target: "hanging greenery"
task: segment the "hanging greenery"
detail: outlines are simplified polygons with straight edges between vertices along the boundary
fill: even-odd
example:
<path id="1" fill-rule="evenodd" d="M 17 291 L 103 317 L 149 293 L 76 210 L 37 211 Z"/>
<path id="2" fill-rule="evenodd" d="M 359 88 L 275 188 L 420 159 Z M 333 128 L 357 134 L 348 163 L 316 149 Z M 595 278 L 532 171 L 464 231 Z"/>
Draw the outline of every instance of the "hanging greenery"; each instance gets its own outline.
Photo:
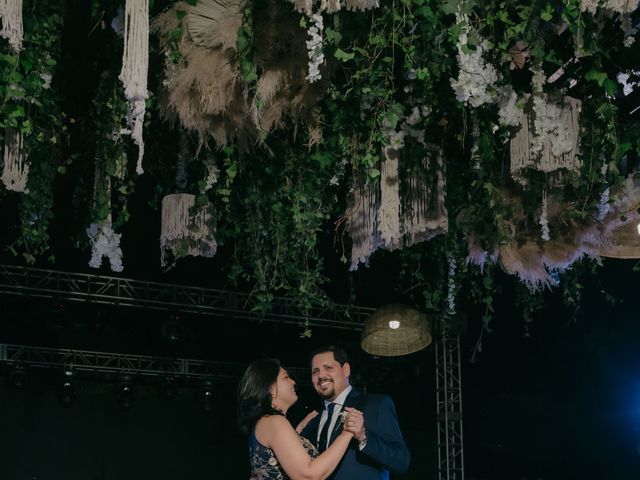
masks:
<path id="1" fill-rule="evenodd" d="M 23 193 L 19 193 L 19 222 L 21 226 L 18 238 L 8 248 L 15 254 L 21 254 L 28 264 L 34 263 L 37 257 L 50 253 L 48 228 L 54 216 L 53 206 L 53 186 L 57 174 L 64 174 L 65 170 L 60 152 L 66 141 L 66 125 L 60 106 L 61 100 L 55 80 L 60 52 L 60 38 L 62 29 L 61 0 L 42 3 L 25 0 L 23 7 L 23 32 L 22 50 L 18 53 L 9 46 L 0 56 L 0 95 L 2 99 L 0 106 L 0 132 L 6 150 L 9 139 L 7 132 L 19 132 L 23 159 L 28 166 L 28 178 Z"/>
<path id="2" fill-rule="evenodd" d="M 327 280 L 327 254 L 341 260 L 345 272 L 375 267 L 383 249 L 401 266 L 397 290 L 418 305 L 453 317 L 467 298 L 481 306 L 483 326 L 476 352 L 482 351 L 482 335 L 490 331 L 496 273 L 500 268 L 526 287 L 517 295 L 526 325 L 540 305 L 540 297 L 521 294 L 555 287 L 564 275 L 581 275 L 579 261 L 607 255 L 618 229 L 640 221 L 640 198 L 638 97 L 640 50 L 637 43 L 638 2 L 572 0 L 523 2 L 499 0 L 262 1 L 158 0 L 150 3 L 149 93 L 143 135 L 147 150 L 145 180 L 155 184 L 154 202 L 169 193 L 193 194 L 194 208 L 214 211 L 216 248 L 207 250 L 227 258 L 226 273 L 235 284 L 252 292 L 255 310 L 268 311 L 275 295 L 289 294 L 304 310 L 331 303 L 322 289 Z M 24 39 L 20 56 L 6 40 L 0 60 L 2 131 L 21 131 L 29 162 L 28 193 L 1 192 L 1 196 L 20 195 L 22 231 L 12 247 L 31 263 L 48 249 L 55 176 L 81 161 L 72 143 L 65 165 L 53 153 L 64 137 L 64 125 L 54 76 L 63 21 L 59 1 L 25 2 Z M 128 219 L 127 198 L 135 183 L 131 175 L 137 152 L 121 137 L 124 102 L 113 85 L 113 73 L 102 74 L 91 113 L 97 168 L 69 168 L 79 184 L 97 187 L 76 189 L 94 209 L 77 231 L 109 221 L 115 235 Z M 116 4 L 97 0 L 85 22 L 96 25 L 119 24 Z M 105 72 L 116 72 L 121 66 L 96 53 Z M 189 161 L 180 160 L 180 140 L 190 138 Z M 578 290 L 564 295 L 567 305 L 579 303 Z M 110 43 L 123 42 L 112 28 Z M 175 250 L 176 259 L 190 250 Z"/>

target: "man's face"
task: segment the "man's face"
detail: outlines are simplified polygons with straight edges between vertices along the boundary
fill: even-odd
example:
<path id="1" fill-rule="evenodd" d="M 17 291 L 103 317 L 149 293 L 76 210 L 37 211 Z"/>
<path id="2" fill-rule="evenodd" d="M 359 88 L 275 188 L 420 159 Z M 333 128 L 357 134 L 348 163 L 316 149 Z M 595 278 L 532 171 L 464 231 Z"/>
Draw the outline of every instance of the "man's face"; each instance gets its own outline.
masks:
<path id="1" fill-rule="evenodd" d="M 333 401 L 349 385 L 350 367 L 349 363 L 345 363 L 342 367 L 335 359 L 333 352 L 323 352 L 315 355 L 312 359 L 311 365 L 312 375 L 312 383 L 314 388 L 320 397 L 328 401 Z"/>

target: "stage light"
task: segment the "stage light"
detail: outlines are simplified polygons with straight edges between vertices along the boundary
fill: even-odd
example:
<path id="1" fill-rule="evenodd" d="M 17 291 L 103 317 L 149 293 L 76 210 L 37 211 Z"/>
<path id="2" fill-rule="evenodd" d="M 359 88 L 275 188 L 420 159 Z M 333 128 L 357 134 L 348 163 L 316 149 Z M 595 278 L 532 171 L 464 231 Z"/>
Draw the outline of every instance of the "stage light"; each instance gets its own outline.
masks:
<path id="1" fill-rule="evenodd" d="M 9 384 L 14 387 L 20 389 L 25 387 L 27 381 L 27 377 L 26 370 L 22 364 L 16 364 L 10 371 L 8 376 Z"/>
<path id="2" fill-rule="evenodd" d="M 213 383 L 208 380 L 204 380 L 197 394 L 197 399 L 203 412 L 208 413 L 213 411 L 214 404 Z"/>
<path id="3" fill-rule="evenodd" d="M 117 400 L 119 404 L 121 409 L 125 411 L 130 410 L 132 406 L 134 398 L 134 392 L 133 377 L 128 374 L 123 374 L 118 380 L 118 381 L 114 386 L 114 393 Z"/>
<path id="4" fill-rule="evenodd" d="M 62 406 L 67 407 L 73 406 L 72 405 L 76 395 L 76 391 L 74 375 L 73 371 L 71 367 L 65 367 L 63 373 L 62 382 L 58 392 L 58 397 L 60 402 Z"/>
<path id="5" fill-rule="evenodd" d="M 164 375 L 161 379 L 158 391 L 160 397 L 164 399 L 170 399 L 174 398 L 177 394 L 177 382 L 175 377 L 171 375 Z"/>

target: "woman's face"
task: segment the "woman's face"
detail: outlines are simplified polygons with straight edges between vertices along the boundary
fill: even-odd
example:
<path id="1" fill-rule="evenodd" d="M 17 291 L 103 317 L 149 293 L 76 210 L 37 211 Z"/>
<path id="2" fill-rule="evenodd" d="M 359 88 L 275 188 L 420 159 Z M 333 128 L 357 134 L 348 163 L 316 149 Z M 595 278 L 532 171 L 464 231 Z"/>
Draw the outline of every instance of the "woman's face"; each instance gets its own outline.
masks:
<path id="1" fill-rule="evenodd" d="M 281 367 L 277 379 L 277 380 L 270 388 L 273 400 L 272 402 L 274 407 L 284 411 L 296 402 L 298 398 L 295 389 L 295 381 L 289 377 L 288 373 Z"/>

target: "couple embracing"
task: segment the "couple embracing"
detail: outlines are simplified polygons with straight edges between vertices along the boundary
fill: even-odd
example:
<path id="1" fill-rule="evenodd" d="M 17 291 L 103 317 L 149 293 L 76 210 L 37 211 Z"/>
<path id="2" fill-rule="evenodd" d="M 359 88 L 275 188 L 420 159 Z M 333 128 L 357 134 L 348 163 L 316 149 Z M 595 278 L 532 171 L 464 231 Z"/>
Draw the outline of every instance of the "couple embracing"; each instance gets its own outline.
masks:
<path id="1" fill-rule="evenodd" d="M 240 428 L 249 436 L 249 445 L 252 480 L 322 480 L 328 478 L 335 480 L 389 480 L 389 472 L 403 473 L 409 468 L 410 454 L 404 442 L 396 417 L 394 404 L 388 396 L 368 394 L 350 387 L 351 367 L 345 351 L 334 346 L 325 346 L 314 351 L 311 358 L 311 378 L 314 389 L 323 400 L 325 408 L 322 412 L 312 412 L 294 429 L 285 417 L 287 411 L 297 400 L 294 382 L 277 360 L 270 359 L 254 361 L 244 373 L 238 388 L 238 407 Z"/>

